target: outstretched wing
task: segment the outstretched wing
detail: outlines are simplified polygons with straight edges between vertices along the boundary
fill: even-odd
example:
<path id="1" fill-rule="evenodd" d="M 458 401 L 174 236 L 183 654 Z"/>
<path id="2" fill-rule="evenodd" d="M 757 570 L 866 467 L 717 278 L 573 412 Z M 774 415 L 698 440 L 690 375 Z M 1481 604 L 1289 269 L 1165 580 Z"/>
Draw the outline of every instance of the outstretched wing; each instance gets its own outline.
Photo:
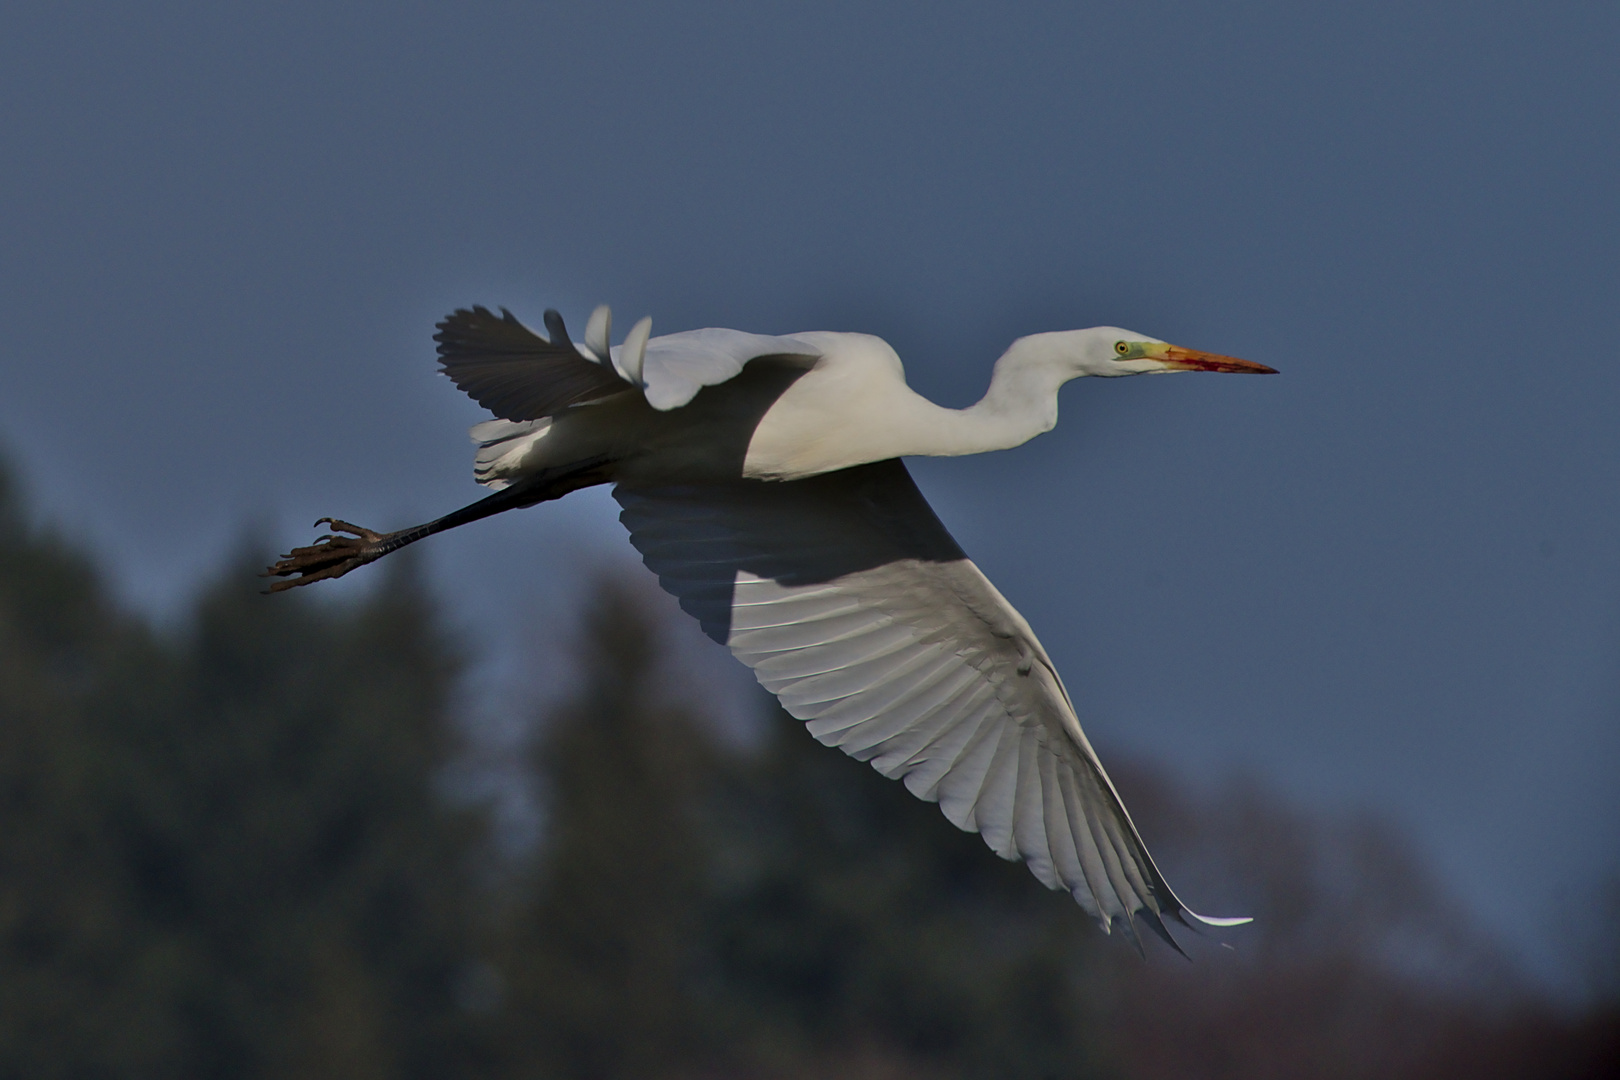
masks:
<path id="1" fill-rule="evenodd" d="M 793 336 L 769 336 L 722 328 L 705 328 L 656 337 L 648 341 L 642 373 L 645 397 L 654 408 L 665 411 L 687 405 L 703 386 L 716 385 L 734 378 L 749 361 L 769 356 L 797 356 L 809 361 L 819 355 L 817 349 Z M 614 347 L 613 351 L 616 356 L 621 347 Z"/>
<path id="2" fill-rule="evenodd" d="M 554 415 L 567 407 L 632 389 L 611 367 L 593 362 L 580 353 L 564 333 L 554 332 L 550 341 L 531 330 L 503 307 L 499 317 L 481 306 L 456 310 L 437 325 L 436 338 L 442 371 L 461 389 L 496 416 L 515 421 L 535 420 Z"/>
<path id="3" fill-rule="evenodd" d="M 1172 943 L 1162 917 L 1227 925 L 1248 920 L 1206 920 L 1185 908 L 1165 883 L 1089 743 L 1051 661 L 1027 624 L 953 541 L 897 459 L 794 482 L 736 481 L 614 491 L 633 542 L 665 589 L 754 672 L 761 683 L 824 744 L 838 747 L 939 806 L 957 827 L 980 833 L 997 855 L 1025 861 L 1043 884 L 1065 890 L 1107 929 L 1116 923 L 1134 936 L 1133 916 Z"/>

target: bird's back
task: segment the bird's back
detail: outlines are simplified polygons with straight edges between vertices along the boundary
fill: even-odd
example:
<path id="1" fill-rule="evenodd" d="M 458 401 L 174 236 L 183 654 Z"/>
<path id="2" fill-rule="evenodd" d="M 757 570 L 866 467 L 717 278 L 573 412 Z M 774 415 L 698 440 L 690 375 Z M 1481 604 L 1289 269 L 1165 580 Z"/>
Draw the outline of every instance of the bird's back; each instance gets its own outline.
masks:
<path id="1" fill-rule="evenodd" d="M 474 437 L 481 442 L 479 480 L 494 486 L 528 472 L 603 456 L 613 461 L 619 476 L 635 484 L 739 479 L 788 480 L 818 475 L 911 452 L 921 431 L 936 423 L 942 411 L 908 389 L 899 357 L 883 339 L 855 333 L 810 332 L 780 339 L 749 335 L 757 349 L 797 348 L 797 353 L 770 352 L 740 361 L 731 377 L 703 385 L 681 406 L 662 410 L 651 404 L 651 386 L 643 392 L 628 385 L 608 397 L 569 406 L 542 420 L 494 422 L 475 428 Z M 720 333 L 696 331 L 648 343 L 648 365 L 659 359 L 658 377 L 679 382 L 681 357 L 690 353 L 691 379 L 714 376 L 718 363 L 702 335 Z"/>

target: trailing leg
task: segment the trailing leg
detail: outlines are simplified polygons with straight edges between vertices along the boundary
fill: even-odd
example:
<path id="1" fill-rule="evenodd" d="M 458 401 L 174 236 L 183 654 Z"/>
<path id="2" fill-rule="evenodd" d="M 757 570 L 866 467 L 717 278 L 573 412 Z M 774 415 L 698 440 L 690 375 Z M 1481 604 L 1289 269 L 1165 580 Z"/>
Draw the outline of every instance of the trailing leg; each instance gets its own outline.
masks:
<path id="1" fill-rule="evenodd" d="M 314 544 L 293 549 L 260 576 L 286 578 L 272 583 L 267 591 L 274 593 L 317 581 L 341 577 L 350 571 L 433 534 L 510 510 L 535 505 L 611 479 L 611 461 L 601 458 L 555 469 L 546 470 L 435 520 L 403 530 L 384 534 L 331 517 L 320 518 L 315 525 L 329 524 L 333 532 L 318 538 Z"/>

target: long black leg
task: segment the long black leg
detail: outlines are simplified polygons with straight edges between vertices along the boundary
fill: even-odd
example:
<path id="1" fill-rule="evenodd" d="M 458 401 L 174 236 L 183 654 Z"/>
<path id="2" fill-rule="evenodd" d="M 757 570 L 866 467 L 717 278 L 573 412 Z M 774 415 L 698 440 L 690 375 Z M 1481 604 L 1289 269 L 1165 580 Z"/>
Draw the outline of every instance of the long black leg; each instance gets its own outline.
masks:
<path id="1" fill-rule="evenodd" d="M 328 524 L 335 532 L 321 537 L 312 545 L 293 549 L 265 571 L 262 576 L 288 578 L 271 584 L 267 591 L 273 593 L 321 580 L 340 577 L 354 569 L 426 537 L 506 511 L 535 505 L 611 479 L 609 459 L 602 458 L 544 471 L 432 521 L 385 535 L 335 518 L 320 518 L 315 525 Z"/>

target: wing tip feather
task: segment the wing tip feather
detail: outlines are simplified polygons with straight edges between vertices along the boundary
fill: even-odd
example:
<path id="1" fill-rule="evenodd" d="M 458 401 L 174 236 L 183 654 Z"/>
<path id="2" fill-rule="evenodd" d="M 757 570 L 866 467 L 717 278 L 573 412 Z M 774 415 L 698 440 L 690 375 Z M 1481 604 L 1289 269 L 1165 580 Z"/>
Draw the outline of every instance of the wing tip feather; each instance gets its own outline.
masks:
<path id="1" fill-rule="evenodd" d="M 1181 912 L 1206 926 L 1217 927 L 1230 927 L 1254 923 L 1254 917 L 1220 917 L 1204 916 L 1184 907 Z"/>

